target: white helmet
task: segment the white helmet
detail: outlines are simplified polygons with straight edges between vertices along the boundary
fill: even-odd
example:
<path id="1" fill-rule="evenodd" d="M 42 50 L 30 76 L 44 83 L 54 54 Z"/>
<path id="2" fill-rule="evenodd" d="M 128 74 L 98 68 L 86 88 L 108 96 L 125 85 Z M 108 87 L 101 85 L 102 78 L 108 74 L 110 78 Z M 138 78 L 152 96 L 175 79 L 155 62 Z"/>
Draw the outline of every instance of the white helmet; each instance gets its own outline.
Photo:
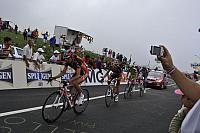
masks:
<path id="1" fill-rule="evenodd" d="M 38 48 L 37 50 L 38 52 L 42 52 L 43 54 L 44 50 L 42 48 Z"/>
<path id="2" fill-rule="evenodd" d="M 55 49 L 54 54 L 59 54 L 60 53 L 57 49 L 56 51 Z"/>

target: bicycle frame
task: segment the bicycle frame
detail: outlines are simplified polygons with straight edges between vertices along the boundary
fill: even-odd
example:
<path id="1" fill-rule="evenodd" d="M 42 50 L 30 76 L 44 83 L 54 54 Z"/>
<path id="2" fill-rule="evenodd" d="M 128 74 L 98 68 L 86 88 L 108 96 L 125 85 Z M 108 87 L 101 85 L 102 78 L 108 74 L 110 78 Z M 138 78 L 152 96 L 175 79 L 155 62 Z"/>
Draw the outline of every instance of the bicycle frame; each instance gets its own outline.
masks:
<path id="1" fill-rule="evenodd" d="M 57 104 L 58 103 L 60 103 L 60 99 L 62 96 L 66 96 L 64 97 L 68 100 L 65 102 L 69 101 L 69 104 L 72 109 L 73 105 L 74 97 L 76 95 L 72 95 L 70 91 L 72 90 L 68 89 L 70 85 L 70 84 L 64 81 L 54 80 L 55 81 L 59 82 L 59 89 L 61 96 L 57 96 L 53 104 L 56 104 L 54 103 L 58 100 Z"/>
<path id="2" fill-rule="evenodd" d="M 81 103 L 78 101 L 79 95 L 77 91 L 75 89 L 75 93 L 71 91 L 73 90 L 72 88 L 68 89 L 70 85 L 70 84 L 64 81 L 60 81 L 56 80 L 58 83 L 59 81 L 59 88 L 55 91 L 50 94 L 46 99 L 43 105 L 42 110 L 42 116 L 45 121 L 49 123 L 53 123 L 54 122 L 61 116 L 64 111 L 72 109 L 76 114 L 80 114 L 84 112 L 86 109 L 89 102 L 89 92 L 87 89 L 83 89 L 82 92 L 85 98 Z M 55 110 L 55 109 L 58 111 L 53 111 L 54 115 L 51 115 L 48 111 L 49 108 Z"/>
<path id="3" fill-rule="evenodd" d="M 109 107 L 113 100 L 114 101 L 115 101 L 115 97 L 118 95 L 114 95 L 114 88 L 116 87 L 117 83 L 117 78 L 116 78 L 112 79 L 112 80 L 108 82 L 108 88 L 106 90 L 105 95 L 105 99 L 106 107 Z"/>

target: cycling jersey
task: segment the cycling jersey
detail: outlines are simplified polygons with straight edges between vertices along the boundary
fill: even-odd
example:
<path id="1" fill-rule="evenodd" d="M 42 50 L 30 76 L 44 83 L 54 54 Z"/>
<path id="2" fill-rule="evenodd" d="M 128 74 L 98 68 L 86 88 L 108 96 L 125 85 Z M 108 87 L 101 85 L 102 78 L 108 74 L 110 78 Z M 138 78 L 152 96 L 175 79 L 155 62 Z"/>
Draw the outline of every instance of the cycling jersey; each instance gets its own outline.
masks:
<path id="1" fill-rule="evenodd" d="M 119 65 L 115 65 L 111 66 L 110 70 L 114 73 L 120 74 L 120 72 L 121 74 L 123 70 L 122 69 Z"/>
<path id="2" fill-rule="evenodd" d="M 130 74 L 130 78 L 132 79 L 136 79 L 137 75 L 137 71 L 135 67 L 134 66 L 130 66 L 128 70 L 128 71 Z"/>
<path id="3" fill-rule="evenodd" d="M 67 61 L 65 64 L 66 67 L 70 66 L 70 67 L 74 69 L 75 71 L 79 68 L 81 68 L 80 76 L 81 75 L 82 76 L 87 74 L 88 75 L 89 75 L 89 71 L 86 65 L 81 59 L 81 58 L 74 57 L 76 58 L 68 60 Z M 73 76 L 77 75 L 76 74 L 76 71 L 75 73 Z"/>
<path id="4" fill-rule="evenodd" d="M 81 63 L 76 60 L 67 60 L 67 62 L 65 64 L 66 67 L 71 66 L 69 67 L 73 68 L 75 71 L 76 69 L 81 67 Z"/>
<path id="5" fill-rule="evenodd" d="M 115 65 L 111 66 L 109 70 L 112 71 L 111 75 L 110 76 L 111 79 L 118 78 L 120 78 L 123 71 L 121 67 L 118 65 Z"/>

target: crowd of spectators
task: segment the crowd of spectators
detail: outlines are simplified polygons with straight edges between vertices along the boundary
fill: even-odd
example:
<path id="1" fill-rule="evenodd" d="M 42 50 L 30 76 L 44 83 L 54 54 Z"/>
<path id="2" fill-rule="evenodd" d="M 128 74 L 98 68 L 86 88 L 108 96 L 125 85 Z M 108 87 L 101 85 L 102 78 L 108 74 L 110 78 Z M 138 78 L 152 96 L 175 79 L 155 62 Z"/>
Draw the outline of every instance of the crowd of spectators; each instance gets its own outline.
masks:
<path id="1" fill-rule="evenodd" d="M 37 27 L 35 30 L 31 31 L 29 27 L 28 29 L 24 29 L 23 34 L 24 40 L 27 41 L 28 40 L 28 36 L 29 38 L 34 40 L 34 42 L 35 44 L 37 40 L 39 35 Z"/>

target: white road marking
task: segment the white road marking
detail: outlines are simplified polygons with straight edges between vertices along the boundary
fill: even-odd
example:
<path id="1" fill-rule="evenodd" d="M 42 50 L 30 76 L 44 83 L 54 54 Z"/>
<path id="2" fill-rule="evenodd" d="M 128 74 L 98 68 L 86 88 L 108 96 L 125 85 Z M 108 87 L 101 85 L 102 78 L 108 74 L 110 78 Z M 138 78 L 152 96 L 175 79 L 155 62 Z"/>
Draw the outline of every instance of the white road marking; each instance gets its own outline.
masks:
<path id="1" fill-rule="evenodd" d="M 37 106 L 39 107 L 36 107 L 24 109 L 13 111 L 6 112 L 4 113 L 0 113 L 0 117 L 2 117 L 16 114 L 28 112 L 32 111 L 41 110 L 42 108 L 42 106 Z M 103 96 L 100 96 L 89 98 L 89 100 L 94 100 L 102 98 L 106 97 L 104 96 L 106 95 L 101 95 Z M 144 90 L 148 90 L 152 88 L 147 88 Z M 124 92 L 120 92 L 119 94 L 124 94 Z M 138 90 L 132 90 L 136 92 L 136 91 L 140 91 Z M 49 105 L 48 107 L 50 107 Z"/>
<path id="2" fill-rule="evenodd" d="M 167 85 L 168 87 L 176 85 L 176 83 L 171 84 Z"/>

